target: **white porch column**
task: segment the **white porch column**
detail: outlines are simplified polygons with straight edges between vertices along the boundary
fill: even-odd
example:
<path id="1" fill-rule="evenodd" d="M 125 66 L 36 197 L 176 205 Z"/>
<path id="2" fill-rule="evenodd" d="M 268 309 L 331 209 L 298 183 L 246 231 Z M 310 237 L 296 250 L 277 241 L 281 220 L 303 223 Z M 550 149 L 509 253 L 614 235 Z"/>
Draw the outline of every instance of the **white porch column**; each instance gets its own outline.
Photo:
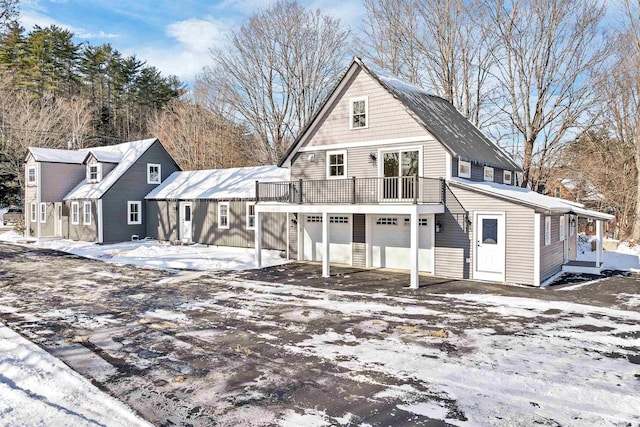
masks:
<path id="1" fill-rule="evenodd" d="M 329 221 L 329 214 L 325 210 L 322 214 L 322 243 L 323 247 L 322 270 L 322 277 L 330 277 L 330 248 Z"/>
<path id="2" fill-rule="evenodd" d="M 297 261 L 304 261 L 304 223 L 306 220 L 305 215 L 299 212 L 298 214 L 297 227 Z"/>
<path id="3" fill-rule="evenodd" d="M 260 212 L 257 208 L 255 211 L 255 228 L 254 232 L 256 264 L 257 267 L 262 267 L 261 249 L 262 241 L 262 223 L 261 225 L 262 217 Z"/>
<path id="4" fill-rule="evenodd" d="M 596 220 L 596 266 L 599 267 L 602 261 L 603 255 L 602 257 L 603 243 L 603 237 L 602 220 Z"/>
<path id="5" fill-rule="evenodd" d="M 410 287 L 413 289 L 419 289 L 419 237 L 418 216 L 418 209 L 417 205 L 412 210 L 410 216 L 411 239 L 410 242 L 411 245 L 410 250 L 410 260 L 411 264 L 410 275 Z"/>

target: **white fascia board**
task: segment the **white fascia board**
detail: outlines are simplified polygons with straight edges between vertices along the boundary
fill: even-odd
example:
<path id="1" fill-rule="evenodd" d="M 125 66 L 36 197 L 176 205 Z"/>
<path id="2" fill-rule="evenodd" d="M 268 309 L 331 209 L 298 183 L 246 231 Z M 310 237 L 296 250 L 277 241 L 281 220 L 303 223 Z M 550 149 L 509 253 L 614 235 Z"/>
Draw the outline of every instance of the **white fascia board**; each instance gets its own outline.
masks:
<path id="1" fill-rule="evenodd" d="M 433 137 L 427 136 L 410 137 L 378 140 L 356 142 L 348 143 L 330 144 L 318 146 L 302 147 L 296 151 L 302 152 L 306 152 L 330 150 L 354 148 L 374 146 L 412 143 L 436 141 Z"/>
<path id="2" fill-rule="evenodd" d="M 344 205 L 306 205 L 267 203 L 256 203 L 256 212 L 283 212 L 306 213 L 320 213 L 324 212 L 331 213 L 380 214 L 389 214 L 408 215 L 417 208 L 419 214 L 435 214 L 444 213 L 444 205 L 440 204 L 420 204 L 416 205 L 410 204 L 400 205 L 388 204 L 366 205 L 354 205 L 350 204 Z"/>

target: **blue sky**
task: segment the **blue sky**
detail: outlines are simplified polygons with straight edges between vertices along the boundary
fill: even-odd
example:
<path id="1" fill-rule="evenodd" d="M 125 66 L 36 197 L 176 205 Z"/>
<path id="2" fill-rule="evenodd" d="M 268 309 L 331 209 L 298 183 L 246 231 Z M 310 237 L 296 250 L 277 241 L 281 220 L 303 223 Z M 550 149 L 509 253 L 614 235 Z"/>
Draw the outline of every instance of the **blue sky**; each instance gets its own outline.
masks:
<path id="1" fill-rule="evenodd" d="M 237 27 L 249 15 L 271 4 L 269 0 L 246 1 L 238 0 L 207 1 L 202 0 L 21 0 L 21 23 L 28 31 L 35 25 L 46 26 L 54 24 L 70 30 L 75 34 L 78 41 L 87 41 L 95 45 L 109 43 L 125 55 L 135 54 L 139 58 L 158 68 L 165 74 L 174 74 L 183 80 L 190 82 L 203 67 L 211 63 L 210 48 L 223 46 L 226 31 Z M 360 0 L 301 0 L 302 4 L 341 18 L 347 24 L 355 28 L 359 26 L 363 14 Z"/>

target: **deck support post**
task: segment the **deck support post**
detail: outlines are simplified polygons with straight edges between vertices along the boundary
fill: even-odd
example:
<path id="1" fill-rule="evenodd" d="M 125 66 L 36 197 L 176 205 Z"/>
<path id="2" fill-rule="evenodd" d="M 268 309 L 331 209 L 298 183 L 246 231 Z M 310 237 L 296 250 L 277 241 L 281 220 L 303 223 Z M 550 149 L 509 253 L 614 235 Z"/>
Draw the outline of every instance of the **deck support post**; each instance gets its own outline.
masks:
<path id="1" fill-rule="evenodd" d="M 322 268 L 322 277 L 326 278 L 330 277 L 330 251 L 329 216 L 328 212 L 324 211 L 322 214 L 322 243 L 323 247 Z"/>
<path id="2" fill-rule="evenodd" d="M 410 218 L 411 238 L 410 242 L 411 246 L 410 251 L 410 259 L 411 263 L 410 276 L 410 288 L 415 289 L 419 289 L 419 244 L 418 207 L 416 204 L 411 211 Z"/>
<path id="3" fill-rule="evenodd" d="M 255 211 L 255 228 L 254 232 L 256 264 L 258 268 L 262 267 L 262 259 L 261 255 L 262 245 L 262 216 L 259 210 L 257 208 Z"/>
<path id="4" fill-rule="evenodd" d="M 602 220 L 596 220 L 596 268 L 600 268 L 603 256 L 602 257 L 603 243 L 603 235 Z"/>

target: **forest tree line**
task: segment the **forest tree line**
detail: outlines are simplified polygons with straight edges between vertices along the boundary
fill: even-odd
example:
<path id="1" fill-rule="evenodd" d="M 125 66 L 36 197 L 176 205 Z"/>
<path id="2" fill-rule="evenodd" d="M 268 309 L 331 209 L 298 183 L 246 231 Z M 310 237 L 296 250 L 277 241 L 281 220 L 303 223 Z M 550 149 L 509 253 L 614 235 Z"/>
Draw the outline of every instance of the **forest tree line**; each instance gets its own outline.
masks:
<path id="1" fill-rule="evenodd" d="M 622 0 L 613 4 L 591 0 L 363 0 L 364 18 L 357 28 L 350 28 L 338 18 L 306 7 L 294 0 L 281 0 L 257 12 L 228 32 L 224 47 L 211 51 L 211 62 L 189 87 L 134 57 L 124 57 L 109 45 L 74 44 L 73 34 L 57 27 L 35 28 L 26 34 L 17 24 L 19 0 L 0 1 L 0 110 L 1 164 L 10 164 L 28 145 L 81 147 L 158 136 L 185 170 L 275 163 L 322 103 L 353 55 L 360 56 L 452 102 L 462 114 L 506 149 L 524 168 L 520 184 L 544 193 L 557 178 L 574 178 L 590 182 L 607 198 L 604 206 L 617 214 L 620 237 L 640 238 L 640 132 L 637 107 L 640 100 L 640 0 Z"/>

